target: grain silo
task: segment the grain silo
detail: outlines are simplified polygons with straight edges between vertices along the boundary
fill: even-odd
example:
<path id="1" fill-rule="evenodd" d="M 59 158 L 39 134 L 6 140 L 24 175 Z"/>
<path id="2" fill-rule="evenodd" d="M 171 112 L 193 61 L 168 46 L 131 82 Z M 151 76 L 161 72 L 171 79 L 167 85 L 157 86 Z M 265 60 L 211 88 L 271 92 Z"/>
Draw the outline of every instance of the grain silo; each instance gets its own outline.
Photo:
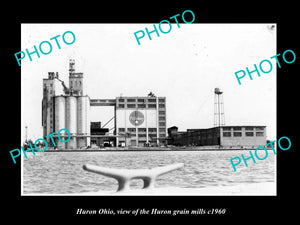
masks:
<path id="1" fill-rule="evenodd" d="M 77 147 L 76 135 L 77 133 L 77 97 L 73 96 L 67 96 L 66 99 L 66 113 L 65 117 L 66 121 L 66 128 L 70 131 L 71 135 L 71 139 L 67 142 L 66 143 L 66 148 L 69 149 L 76 149 Z"/>
<path id="2" fill-rule="evenodd" d="M 78 96 L 77 101 L 77 147 L 79 148 L 90 145 L 90 100 L 88 96 Z"/>
<path id="3" fill-rule="evenodd" d="M 47 142 L 52 147 L 57 147 L 57 149 L 79 149 L 90 145 L 90 100 L 88 96 L 83 96 L 83 73 L 79 73 L 75 72 L 75 61 L 70 59 L 69 80 L 69 88 L 65 85 L 64 81 L 60 79 L 58 73 L 50 72 L 49 71 L 48 78 L 43 80 L 43 91 L 42 114 L 42 124 L 45 136 L 55 132 L 54 139 L 56 144 L 52 144 L 49 136 Z M 70 140 L 68 133 L 64 131 L 61 131 L 59 137 L 67 142 L 60 141 L 57 135 L 59 130 L 66 129 L 71 133 Z"/>
<path id="4" fill-rule="evenodd" d="M 57 134 L 60 129 L 65 128 L 65 107 L 65 96 L 56 96 L 54 97 L 55 101 L 55 107 L 54 105 L 55 113 L 55 128 L 54 130 L 56 134 Z M 62 149 L 66 148 L 65 147 L 65 143 L 62 142 L 57 139 L 56 138 L 56 142 L 57 148 Z"/>

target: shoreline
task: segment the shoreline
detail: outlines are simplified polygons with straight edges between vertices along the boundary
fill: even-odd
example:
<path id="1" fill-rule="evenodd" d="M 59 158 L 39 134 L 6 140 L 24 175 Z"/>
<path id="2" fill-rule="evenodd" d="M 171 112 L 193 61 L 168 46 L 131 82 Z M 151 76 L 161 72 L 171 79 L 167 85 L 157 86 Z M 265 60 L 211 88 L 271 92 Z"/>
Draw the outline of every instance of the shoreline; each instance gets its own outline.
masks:
<path id="1" fill-rule="evenodd" d="M 147 152 L 156 151 L 171 152 L 190 151 L 234 151 L 245 150 L 243 151 L 251 150 L 255 150 L 255 148 L 197 148 L 193 147 L 173 148 L 158 148 L 155 147 L 151 148 L 132 148 L 128 149 L 124 148 L 114 148 L 94 149 L 66 149 L 58 150 L 50 149 L 43 152 Z M 265 148 L 268 150 L 273 150 L 270 148 Z M 263 148 L 258 150 L 263 151 Z"/>

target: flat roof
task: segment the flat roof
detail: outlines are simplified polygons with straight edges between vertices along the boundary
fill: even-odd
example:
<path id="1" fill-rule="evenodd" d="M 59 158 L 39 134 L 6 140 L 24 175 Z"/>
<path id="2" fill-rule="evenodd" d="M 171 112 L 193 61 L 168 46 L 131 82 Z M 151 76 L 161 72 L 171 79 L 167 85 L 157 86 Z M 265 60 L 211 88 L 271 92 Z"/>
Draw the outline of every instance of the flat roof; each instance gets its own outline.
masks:
<path id="1" fill-rule="evenodd" d="M 225 126 L 219 126 L 222 127 L 266 127 L 266 125 L 227 125 Z"/>
<path id="2" fill-rule="evenodd" d="M 261 127 L 265 128 L 267 126 L 257 125 L 232 125 L 230 126 L 219 126 L 221 127 L 226 127 L 230 128 L 237 127 L 254 127 L 252 128 L 257 127 Z M 218 127 L 205 128 L 187 129 L 186 133 L 187 132 L 191 132 L 198 131 L 208 130 L 220 128 L 219 127 L 218 125 Z"/>
<path id="3" fill-rule="evenodd" d="M 115 98 L 118 99 L 138 99 L 151 98 L 155 99 L 156 98 L 167 98 L 165 97 L 161 97 L 155 96 L 157 97 L 147 96 L 119 96 Z"/>
<path id="4" fill-rule="evenodd" d="M 227 125 L 229 126 L 225 125 L 227 126 L 219 126 L 207 128 L 198 128 L 186 129 L 191 131 L 196 130 L 194 131 L 198 130 L 211 129 L 222 127 L 266 127 L 266 125 Z"/>

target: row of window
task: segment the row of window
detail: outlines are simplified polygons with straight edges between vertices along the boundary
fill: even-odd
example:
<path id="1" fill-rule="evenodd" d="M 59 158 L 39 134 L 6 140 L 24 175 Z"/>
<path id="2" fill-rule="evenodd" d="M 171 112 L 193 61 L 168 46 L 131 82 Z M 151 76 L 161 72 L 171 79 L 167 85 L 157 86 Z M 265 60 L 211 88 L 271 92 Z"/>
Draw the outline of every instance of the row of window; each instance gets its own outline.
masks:
<path id="1" fill-rule="evenodd" d="M 232 128 L 235 132 L 236 131 L 240 130 L 241 132 L 242 128 L 243 127 L 223 127 L 223 129 L 222 127 L 223 131 L 231 131 Z M 249 127 L 251 126 L 247 127 L 245 127 L 245 130 L 254 130 L 254 129 L 255 128 L 255 130 L 260 130 L 264 130 L 264 127 L 251 127 L 253 126 Z"/>
<path id="2" fill-rule="evenodd" d="M 130 103 L 124 104 L 120 104 L 120 103 L 116 106 L 119 108 L 126 108 L 124 107 L 129 108 L 157 108 L 156 104 L 131 104 Z M 165 108 L 165 104 L 159 104 L 158 107 L 161 108 Z"/>
<path id="3" fill-rule="evenodd" d="M 166 125 L 165 118 L 163 117 L 159 117 L 159 124 L 158 122 L 159 127 L 165 127 Z M 135 129 L 134 127 L 133 129 Z M 162 121 L 163 121 L 163 122 L 162 123 Z M 139 129 L 140 129 L 140 128 L 139 127 Z M 141 129 L 142 129 L 142 128 L 141 127 Z"/>
<path id="4" fill-rule="evenodd" d="M 74 85 L 72 84 L 77 85 L 77 82 L 78 82 L 78 83 L 81 87 L 82 82 L 81 84 L 81 81 L 77 81 L 76 80 L 74 81 L 70 81 L 70 85 L 72 86 Z"/>
<path id="5" fill-rule="evenodd" d="M 125 102 L 126 99 L 126 102 L 133 102 L 144 103 L 149 102 L 156 103 L 156 98 L 147 98 L 143 99 L 127 98 L 128 99 L 119 98 L 118 101 L 121 102 Z M 165 101 L 165 99 L 158 99 L 159 104 L 160 103 L 164 103 Z"/>
<path id="6" fill-rule="evenodd" d="M 113 99 L 91 99 L 90 102 L 93 103 L 115 103 L 115 100 Z"/>
<path id="7" fill-rule="evenodd" d="M 156 133 L 154 134 L 148 134 L 148 138 L 152 139 L 156 139 L 157 138 L 157 134 Z M 138 137 L 139 138 L 146 138 L 146 134 L 140 134 L 139 132 Z M 165 138 L 166 136 L 166 134 L 164 133 L 160 133 L 159 136 L 161 138 Z M 136 136 L 136 134 L 131 134 L 130 136 L 131 138 L 135 138 Z"/>
<path id="8" fill-rule="evenodd" d="M 242 136 L 242 132 L 233 132 L 233 136 L 236 137 L 240 137 Z M 245 132 L 245 136 L 249 137 L 253 137 L 254 136 L 254 132 Z M 223 137 L 231 137 L 231 132 L 223 132 Z M 258 136 L 264 136 L 264 132 L 255 132 L 255 135 Z"/>
<path id="9" fill-rule="evenodd" d="M 127 131 L 131 133 L 135 133 L 137 129 L 138 133 L 146 133 L 146 128 L 127 128 Z M 148 128 L 148 132 L 151 133 L 156 133 L 157 131 L 157 129 L 155 128 Z M 161 133 L 165 133 L 166 129 L 165 131 L 165 128 L 159 128 L 159 132 Z M 119 128 L 119 130 L 118 128 L 119 132 L 125 132 L 125 128 Z"/>

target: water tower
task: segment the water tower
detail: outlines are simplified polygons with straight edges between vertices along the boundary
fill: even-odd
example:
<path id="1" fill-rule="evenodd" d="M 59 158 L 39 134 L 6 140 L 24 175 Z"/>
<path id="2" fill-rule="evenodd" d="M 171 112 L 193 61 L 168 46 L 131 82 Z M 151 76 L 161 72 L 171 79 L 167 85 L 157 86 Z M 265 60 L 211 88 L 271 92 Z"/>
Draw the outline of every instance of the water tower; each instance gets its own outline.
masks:
<path id="1" fill-rule="evenodd" d="M 214 93 L 215 91 L 214 102 L 214 127 L 218 127 L 226 125 L 225 124 L 225 116 L 224 111 L 223 94 L 222 96 L 223 92 L 219 89 L 221 88 L 215 88 Z"/>

